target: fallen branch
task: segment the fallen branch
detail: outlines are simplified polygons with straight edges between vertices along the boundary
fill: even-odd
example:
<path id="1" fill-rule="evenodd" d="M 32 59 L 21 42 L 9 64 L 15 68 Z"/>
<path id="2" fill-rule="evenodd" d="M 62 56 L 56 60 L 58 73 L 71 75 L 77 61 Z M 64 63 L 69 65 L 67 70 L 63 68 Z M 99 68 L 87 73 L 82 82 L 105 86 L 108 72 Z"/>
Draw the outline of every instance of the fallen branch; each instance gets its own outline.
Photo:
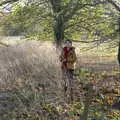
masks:
<path id="1" fill-rule="evenodd" d="M 8 47 L 8 45 L 2 42 L 0 42 L 0 46 L 1 45 L 5 47 Z"/>

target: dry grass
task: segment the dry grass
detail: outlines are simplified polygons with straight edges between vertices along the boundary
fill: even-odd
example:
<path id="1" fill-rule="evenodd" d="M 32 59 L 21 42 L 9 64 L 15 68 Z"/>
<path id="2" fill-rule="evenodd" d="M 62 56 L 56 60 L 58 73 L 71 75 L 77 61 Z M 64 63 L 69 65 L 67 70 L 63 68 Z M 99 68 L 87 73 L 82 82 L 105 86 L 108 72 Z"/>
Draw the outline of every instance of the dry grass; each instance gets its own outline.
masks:
<path id="1" fill-rule="evenodd" d="M 40 103 L 53 102 L 55 103 L 62 100 L 61 93 L 61 87 L 62 89 L 61 82 L 61 73 L 60 66 L 58 58 L 58 54 L 56 53 L 56 49 L 54 45 L 52 44 L 33 42 L 28 42 L 26 43 L 13 45 L 9 45 L 9 47 L 1 47 L 0 50 L 0 92 L 10 90 L 8 91 L 13 91 L 16 95 L 17 100 L 19 103 L 20 108 L 18 108 L 18 113 L 13 113 L 16 111 L 9 111 L 8 109 L 8 112 L 14 112 L 12 113 L 14 120 L 15 118 L 14 114 L 18 115 L 22 112 L 28 112 L 28 110 L 30 114 L 38 114 L 35 112 L 39 111 L 40 113 Z M 6 113 L 7 119 L 9 118 L 9 114 Z M 4 115 L 2 119 L 5 119 Z M 6 95 L 9 96 L 9 93 Z"/>
<path id="2" fill-rule="evenodd" d="M 61 78 L 61 73 L 59 61 L 58 56 L 59 56 L 57 52 L 56 54 L 56 49 L 54 45 L 51 43 L 46 42 L 42 43 L 37 42 L 33 41 L 32 42 L 30 41 L 31 42 L 27 42 L 11 45 L 10 44 L 8 48 L 2 47 L 0 49 L 0 88 L 2 88 L 15 87 L 17 83 L 21 82 L 22 83 L 28 83 L 30 80 L 30 82 L 32 85 L 39 84 L 52 84 L 52 88 L 54 86 L 59 86 L 60 88 Z M 90 56 L 86 53 L 85 52 L 83 57 L 83 55 L 79 50 L 79 46 L 74 45 L 76 46 L 76 51 L 78 58 L 76 66 L 79 67 L 90 68 L 94 71 L 100 71 L 107 70 L 105 71 L 112 70 L 119 70 L 119 67 L 117 63 L 116 62 L 116 57 L 114 56 L 102 56 L 104 57 L 98 56 Z"/>
<path id="3" fill-rule="evenodd" d="M 22 111 L 23 112 L 24 111 L 30 114 L 32 115 L 30 116 L 36 115 L 39 111 L 39 113 L 42 117 L 47 116 L 47 115 L 42 112 L 41 111 L 41 102 L 44 103 L 54 103 L 56 106 L 59 105 L 59 100 L 60 102 L 64 102 L 62 98 L 63 98 L 63 94 L 60 93 L 62 92 L 58 90 L 62 90 L 61 82 L 62 83 L 60 66 L 58 57 L 59 55 L 56 51 L 56 50 L 55 46 L 51 43 L 45 42 L 47 43 L 41 43 L 33 41 L 32 42 L 30 41 L 31 42 L 26 42 L 18 44 L 10 45 L 8 46 L 10 47 L 1 47 L 0 50 L 0 87 L 2 90 L 5 89 L 12 89 L 17 88 L 15 92 L 17 96 L 17 98 L 22 107 L 18 110 L 17 114 L 13 113 L 17 115 Z M 113 68 L 118 69 L 118 65 L 115 61 L 115 57 L 106 57 L 102 58 L 93 56 L 83 56 L 79 53 L 78 49 L 76 49 L 77 55 L 78 56 L 77 67 L 90 68 L 92 68 L 92 72 L 97 71 L 103 71 L 106 66 L 107 70 Z M 44 89 L 45 86 L 46 92 Z M 108 64 L 104 64 L 105 62 Z M 102 63 L 102 64 L 98 64 L 98 63 Z M 113 63 L 112 67 L 111 63 Z M 13 114 L 13 118 L 15 117 Z M 58 118 L 54 118 L 55 120 Z M 63 119 L 62 117 L 60 120 Z M 55 117 L 55 115 L 52 116 Z"/>
<path id="4" fill-rule="evenodd" d="M 30 81 L 31 83 L 32 81 L 32 85 L 37 84 L 52 84 L 52 87 L 58 87 L 60 84 L 60 79 L 61 73 L 58 60 L 58 56 L 55 51 L 56 51 L 54 46 L 51 44 L 49 44 L 33 42 L 34 43 L 26 43 L 14 45 L 12 46 L 11 44 L 9 47 L 5 48 L 0 48 L 0 86 L 1 88 L 6 87 L 13 87 L 18 82 L 24 82 L 26 83 Z"/>

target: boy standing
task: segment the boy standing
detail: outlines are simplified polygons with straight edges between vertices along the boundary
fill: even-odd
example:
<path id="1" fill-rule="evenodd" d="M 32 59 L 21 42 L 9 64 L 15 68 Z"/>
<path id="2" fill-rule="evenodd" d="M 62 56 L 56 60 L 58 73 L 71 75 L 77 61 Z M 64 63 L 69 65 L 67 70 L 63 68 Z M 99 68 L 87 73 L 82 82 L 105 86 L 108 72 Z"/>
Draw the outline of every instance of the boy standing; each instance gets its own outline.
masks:
<path id="1" fill-rule="evenodd" d="M 70 92 L 71 100 L 73 100 L 72 91 L 73 93 L 72 86 L 74 71 L 74 65 L 76 61 L 77 58 L 76 57 L 75 49 L 72 45 L 72 41 L 68 39 L 65 41 L 65 47 L 63 47 L 60 57 L 61 66 L 63 77 L 63 79 L 65 83 L 64 89 L 66 94 L 66 92 L 68 87 L 70 88 Z M 68 82 L 67 80 L 68 78 Z"/>

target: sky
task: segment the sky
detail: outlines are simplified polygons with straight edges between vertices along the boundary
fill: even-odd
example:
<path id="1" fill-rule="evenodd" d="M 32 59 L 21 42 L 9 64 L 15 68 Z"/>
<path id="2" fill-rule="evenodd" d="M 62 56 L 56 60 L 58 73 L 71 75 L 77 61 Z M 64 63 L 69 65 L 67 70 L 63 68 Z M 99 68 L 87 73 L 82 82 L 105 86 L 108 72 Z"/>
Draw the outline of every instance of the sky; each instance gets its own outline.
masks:
<path id="1" fill-rule="evenodd" d="M 13 5 L 11 4 L 6 4 L 2 6 L 0 6 L 0 16 L 3 16 L 1 15 L 2 13 L 5 14 L 10 13 L 13 9 Z M 19 4 L 24 5 L 24 3 L 28 0 L 19 0 Z"/>

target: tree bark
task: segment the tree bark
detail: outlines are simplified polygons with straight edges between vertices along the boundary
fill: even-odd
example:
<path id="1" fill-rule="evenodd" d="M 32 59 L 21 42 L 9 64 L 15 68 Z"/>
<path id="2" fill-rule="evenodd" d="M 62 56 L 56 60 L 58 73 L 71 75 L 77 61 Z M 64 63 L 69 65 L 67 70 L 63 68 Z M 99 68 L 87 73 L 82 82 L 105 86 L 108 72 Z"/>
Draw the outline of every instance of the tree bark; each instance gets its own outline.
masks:
<path id="1" fill-rule="evenodd" d="M 119 40 L 118 52 L 118 62 L 120 66 L 120 42 Z"/>
<path id="2" fill-rule="evenodd" d="M 119 37 L 118 36 L 119 41 L 118 50 L 118 62 L 120 66 L 120 16 L 118 22 L 119 23 L 119 27 L 118 31 Z"/>
<path id="3" fill-rule="evenodd" d="M 53 28 L 54 32 L 54 37 L 56 41 L 57 47 L 60 47 L 62 43 L 62 42 L 64 39 L 64 25 L 63 14 L 61 14 L 62 8 L 61 4 L 61 0 L 56 0 L 58 1 L 54 0 L 50 0 L 50 4 L 51 3 L 54 16 L 54 24 Z"/>
<path id="4" fill-rule="evenodd" d="M 119 24 L 118 33 L 119 34 L 118 37 L 119 41 L 118 46 L 118 57 L 117 55 L 118 59 L 119 67 L 120 65 L 120 18 L 119 16 L 118 23 Z"/>
<path id="5" fill-rule="evenodd" d="M 80 120 L 88 120 L 88 117 L 90 105 L 91 101 L 90 103 L 89 97 L 88 99 L 85 103 L 85 106 L 84 111 L 82 117 L 80 117 Z"/>
<path id="6" fill-rule="evenodd" d="M 57 46 L 60 47 L 64 39 L 64 26 L 63 17 L 64 16 L 60 15 L 56 18 L 54 26 L 54 35 L 56 42 Z"/>
<path id="7" fill-rule="evenodd" d="M 84 106 L 84 110 L 82 116 L 80 116 L 80 120 L 88 120 L 88 118 L 90 107 L 92 103 L 92 100 L 94 96 L 95 92 L 93 89 L 93 85 L 90 83 L 89 85 L 88 83 L 85 87 L 87 90 L 85 97 Z"/>
<path id="8" fill-rule="evenodd" d="M 120 6 L 113 0 L 106 0 L 113 5 L 118 12 L 120 12 Z M 118 49 L 118 57 L 117 55 L 118 58 L 118 62 L 120 66 L 120 40 L 119 40 Z M 118 22 L 119 26 L 118 33 L 119 35 L 120 33 L 120 17 L 119 18 Z M 119 38 L 117 38 L 120 39 L 120 34 L 119 36 Z M 120 14 L 119 13 L 119 15 L 120 15 Z"/>

